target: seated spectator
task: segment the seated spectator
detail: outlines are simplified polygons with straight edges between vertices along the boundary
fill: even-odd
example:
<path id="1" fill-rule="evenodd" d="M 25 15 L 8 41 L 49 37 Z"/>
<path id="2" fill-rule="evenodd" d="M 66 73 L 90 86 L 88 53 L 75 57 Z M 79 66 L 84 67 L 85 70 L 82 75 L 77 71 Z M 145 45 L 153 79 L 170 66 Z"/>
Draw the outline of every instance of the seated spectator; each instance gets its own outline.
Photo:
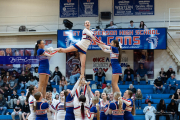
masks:
<path id="1" fill-rule="evenodd" d="M 151 106 L 151 101 L 148 101 L 148 106 L 146 106 L 143 110 L 143 111 L 145 115 L 145 120 L 155 120 L 155 114 L 156 110 L 154 106 Z"/>
<path id="2" fill-rule="evenodd" d="M 26 100 L 25 92 L 23 91 L 21 91 L 21 96 L 19 96 L 20 104 L 23 106 Z"/>
<path id="3" fill-rule="evenodd" d="M 39 81 L 39 78 L 38 67 L 35 67 L 34 69 L 33 76 L 35 80 Z"/>
<path id="4" fill-rule="evenodd" d="M 17 94 L 17 90 L 13 90 L 13 95 L 11 95 L 10 106 L 10 108 L 13 108 L 13 105 L 16 104 L 19 97 Z"/>
<path id="5" fill-rule="evenodd" d="M 67 82 L 64 76 L 63 75 L 59 83 L 59 94 L 62 90 L 66 90 L 67 88 Z"/>
<path id="6" fill-rule="evenodd" d="M 17 88 L 17 80 L 15 80 L 15 76 L 12 76 L 10 81 L 9 82 L 9 87 L 12 91 L 13 90 Z"/>
<path id="7" fill-rule="evenodd" d="M 10 101 L 12 93 L 11 88 L 10 90 L 9 85 L 5 85 L 4 90 L 4 96 L 6 100 L 6 101 Z"/>
<path id="8" fill-rule="evenodd" d="M 53 100 L 55 98 L 56 94 L 60 94 L 56 91 L 56 88 L 53 88 L 52 97 Z"/>
<path id="9" fill-rule="evenodd" d="M 130 84 L 128 89 L 126 90 L 131 90 L 133 94 L 136 94 L 136 90 L 133 85 L 134 84 Z"/>
<path id="10" fill-rule="evenodd" d="M 175 76 L 175 70 L 174 72 L 172 66 L 170 66 L 168 72 L 167 70 L 166 75 L 167 77 L 165 78 L 169 79 L 171 76 L 171 74 L 174 74 Z"/>
<path id="11" fill-rule="evenodd" d="M 180 89 L 177 89 L 175 93 L 173 94 L 171 99 L 175 100 L 177 103 L 178 99 L 180 99 Z"/>
<path id="12" fill-rule="evenodd" d="M 127 83 L 125 84 L 133 84 L 134 82 L 134 73 L 133 69 L 130 68 L 130 65 L 127 65 L 127 69 L 125 69 L 124 74 L 124 76 L 123 81 Z"/>
<path id="13" fill-rule="evenodd" d="M 6 101 L 2 94 L 0 94 L 0 111 L 1 115 L 5 115 L 7 109 L 6 105 Z"/>
<path id="14" fill-rule="evenodd" d="M 146 29 L 147 27 L 144 22 L 145 21 L 141 21 L 139 27 L 139 28 Z"/>
<path id="15" fill-rule="evenodd" d="M 143 64 L 140 64 L 140 67 L 137 71 L 137 80 L 139 85 L 140 83 L 140 79 L 145 79 L 146 83 L 147 84 L 148 84 L 148 80 L 147 71 L 144 67 Z"/>
<path id="16" fill-rule="evenodd" d="M 118 28 L 114 23 L 112 20 L 110 23 L 110 26 L 108 27 L 109 29 Z"/>
<path id="17" fill-rule="evenodd" d="M 161 99 L 159 104 L 157 104 L 157 112 L 160 112 L 160 114 L 156 114 L 156 120 L 159 120 L 160 115 L 161 116 L 165 116 L 166 118 L 166 120 L 170 120 L 170 119 L 169 115 L 163 114 L 161 114 L 166 112 L 166 105 L 163 99 Z"/>
<path id="18" fill-rule="evenodd" d="M 27 89 L 28 88 L 31 86 L 36 86 L 38 84 L 37 79 L 36 81 L 34 76 L 32 77 L 31 77 L 29 81 L 28 81 L 26 85 L 27 85 Z"/>
<path id="19" fill-rule="evenodd" d="M 13 120 L 15 120 L 15 116 L 19 115 L 20 120 L 22 120 L 22 107 L 19 100 L 18 99 L 15 105 L 14 104 L 14 109 L 11 115 Z"/>
<path id="20" fill-rule="evenodd" d="M 30 69 L 26 68 L 25 72 L 25 76 L 30 77 L 31 77 L 31 74 Z"/>
<path id="21" fill-rule="evenodd" d="M 2 79 L 0 75 L 0 87 L 4 87 L 4 85 L 5 85 L 3 80 Z"/>
<path id="22" fill-rule="evenodd" d="M 166 84 L 166 79 L 167 81 L 166 76 L 166 71 L 165 73 L 164 68 L 161 68 L 161 72 L 160 70 L 159 74 L 161 78 L 161 82 L 162 80 L 163 84 Z"/>
<path id="23" fill-rule="evenodd" d="M 137 89 L 137 91 L 135 95 L 135 99 L 136 109 L 141 109 L 142 102 L 143 96 L 140 89 Z"/>
<path id="24" fill-rule="evenodd" d="M 176 91 L 176 90 L 178 87 L 177 80 L 175 79 L 175 75 L 173 73 L 171 76 L 167 81 L 168 89 L 168 93 L 170 93 L 170 90 L 173 89 Z"/>
<path id="25" fill-rule="evenodd" d="M 59 94 L 56 94 L 54 99 L 57 100 L 59 100 Z"/>
<path id="26" fill-rule="evenodd" d="M 160 77 L 159 76 L 156 80 L 155 78 L 153 90 L 156 95 L 158 89 L 161 90 L 162 95 L 163 94 L 165 90 L 165 86 L 164 88 L 163 83 Z"/>
<path id="27" fill-rule="evenodd" d="M 129 24 L 128 28 L 136 28 L 132 19 L 130 22 L 130 26 Z"/>
<path id="28" fill-rule="evenodd" d="M 27 120 L 30 113 L 30 110 L 29 105 L 25 100 L 25 103 L 22 108 L 22 116 L 23 120 Z"/>
<path id="29" fill-rule="evenodd" d="M 103 93 L 106 93 L 107 95 L 112 93 L 112 88 L 110 83 L 107 83 L 106 88 L 104 88 Z"/>
<path id="30" fill-rule="evenodd" d="M 9 73 L 10 72 L 6 72 L 6 74 L 3 78 L 4 84 L 9 84 L 10 79 L 11 81 L 11 77 Z"/>
<path id="31" fill-rule="evenodd" d="M 81 71 L 80 70 L 79 66 L 78 65 L 74 65 L 76 66 L 74 67 L 72 73 L 71 71 L 70 82 L 71 85 L 75 84 L 75 82 L 79 79 Z"/>
<path id="32" fill-rule="evenodd" d="M 23 70 L 20 77 L 19 78 L 19 82 L 18 80 L 20 87 L 20 89 L 24 89 L 22 88 L 27 89 L 27 85 L 26 84 L 28 81 L 28 76 L 26 76 L 24 71 Z"/>
<path id="33" fill-rule="evenodd" d="M 46 90 L 47 92 L 51 91 L 52 93 L 53 89 L 50 82 L 48 82 Z"/>
<path id="34" fill-rule="evenodd" d="M 4 76 L 6 76 L 6 72 L 2 67 L 1 72 L 1 76 L 4 81 Z"/>
<path id="35" fill-rule="evenodd" d="M 17 79 L 19 78 L 19 75 L 17 71 L 15 70 L 14 69 L 11 75 L 12 76 L 16 77 L 14 78 Z"/>
<path id="36" fill-rule="evenodd" d="M 105 78 L 106 76 L 102 68 L 100 68 L 99 68 L 97 73 L 96 71 L 95 78 L 95 83 L 99 83 L 97 84 L 100 85 L 104 83 L 105 83 Z M 97 82 L 100 81 L 102 82 Z"/>
<path id="37" fill-rule="evenodd" d="M 57 86 L 58 82 L 59 84 L 60 78 L 62 78 L 62 74 L 59 70 L 59 69 L 58 65 L 55 69 L 54 73 L 53 74 L 53 79 L 50 81 L 55 81 Z"/>
<path id="38" fill-rule="evenodd" d="M 175 102 L 175 100 L 171 100 L 170 104 L 167 106 L 167 112 L 171 112 L 170 120 L 171 119 L 172 120 L 176 120 L 177 116 L 178 107 Z"/>

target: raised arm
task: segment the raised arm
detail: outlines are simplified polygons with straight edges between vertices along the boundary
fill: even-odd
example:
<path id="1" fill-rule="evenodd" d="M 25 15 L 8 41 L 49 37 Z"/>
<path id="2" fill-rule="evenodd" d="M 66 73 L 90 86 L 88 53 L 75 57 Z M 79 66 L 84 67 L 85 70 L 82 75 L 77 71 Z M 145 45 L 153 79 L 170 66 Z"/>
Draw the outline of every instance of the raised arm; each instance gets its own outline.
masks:
<path id="1" fill-rule="evenodd" d="M 100 44 L 99 46 L 103 51 L 107 53 L 111 53 L 111 50 L 103 49 L 103 48 Z"/>
<path id="2" fill-rule="evenodd" d="M 55 55 L 58 51 L 57 51 L 50 53 L 45 51 L 43 55 L 46 56 L 51 57 Z"/>
<path id="3" fill-rule="evenodd" d="M 80 82 L 80 77 L 74 86 L 70 94 L 71 94 L 71 98 L 75 93 L 76 89 L 77 89 Z"/>

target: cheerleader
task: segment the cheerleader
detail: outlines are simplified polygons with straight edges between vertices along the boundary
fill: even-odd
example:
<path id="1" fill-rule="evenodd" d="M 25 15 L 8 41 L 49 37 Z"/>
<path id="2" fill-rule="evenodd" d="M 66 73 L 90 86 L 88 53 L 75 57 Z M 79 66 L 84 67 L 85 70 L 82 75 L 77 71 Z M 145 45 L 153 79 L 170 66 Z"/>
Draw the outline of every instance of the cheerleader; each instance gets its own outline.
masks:
<path id="1" fill-rule="evenodd" d="M 92 102 L 93 104 L 90 110 L 91 111 L 86 110 L 86 114 L 89 120 L 100 120 L 100 116 L 99 107 L 99 103 L 98 105 L 99 101 L 99 98 L 95 96 L 95 97 L 92 98 Z"/>
<path id="2" fill-rule="evenodd" d="M 49 61 L 50 57 L 54 56 L 57 52 L 60 49 L 58 48 L 54 49 L 52 48 L 48 50 L 51 51 L 55 50 L 55 52 L 51 53 L 45 51 L 44 48 L 45 44 L 43 40 L 38 40 L 35 46 L 35 50 L 34 55 L 35 56 L 37 55 L 39 58 L 39 66 L 38 70 L 39 76 L 39 82 L 38 91 L 39 91 L 43 94 L 43 98 L 45 98 L 47 84 L 48 84 L 49 77 L 50 73 L 49 68 Z"/>
<path id="3" fill-rule="evenodd" d="M 101 94 L 102 100 L 100 103 L 100 120 L 106 120 L 107 118 L 107 116 L 104 112 L 106 105 L 110 103 L 109 102 L 107 99 L 107 94 L 105 93 L 103 93 Z"/>
<path id="4" fill-rule="evenodd" d="M 109 99 L 110 99 L 108 104 L 106 104 L 104 111 L 104 112 L 107 116 L 107 120 L 112 120 L 112 114 L 108 114 L 110 113 L 106 110 L 108 109 L 111 102 L 113 102 L 114 95 L 112 94 L 114 93 L 110 93 L 109 95 Z"/>
<path id="5" fill-rule="evenodd" d="M 135 112 L 135 108 L 133 104 L 133 100 L 131 98 L 133 94 L 132 91 L 128 90 L 126 90 L 122 99 L 123 101 L 123 109 L 125 109 L 124 118 L 124 120 L 134 120 L 134 117 L 133 116 Z"/>
<path id="6" fill-rule="evenodd" d="M 34 98 L 36 99 L 34 102 L 34 110 L 36 114 L 36 120 L 48 120 L 47 115 L 48 110 L 49 112 L 49 104 L 46 102 L 42 102 L 43 97 L 42 93 L 38 92 L 34 94 Z"/>
<path id="7" fill-rule="evenodd" d="M 25 96 L 28 96 L 26 98 L 26 102 L 30 103 L 29 104 L 30 111 L 30 115 L 28 116 L 28 120 L 35 120 L 36 119 L 36 115 L 33 109 L 34 99 L 34 95 L 37 91 L 36 87 L 34 86 L 30 86 L 27 93 L 29 93 Z"/>
<path id="8" fill-rule="evenodd" d="M 111 115 L 112 113 L 112 120 L 124 120 L 123 115 L 124 115 L 124 111 L 122 105 L 123 107 L 123 104 L 121 94 L 120 92 L 115 92 L 114 95 L 114 101 L 110 103 L 109 107 L 104 111 L 106 111 Z"/>
<path id="9" fill-rule="evenodd" d="M 90 25 L 91 25 L 89 21 L 85 21 L 84 26 L 85 26 L 85 30 L 84 28 L 83 33 L 82 40 L 72 46 L 69 47 L 65 49 L 64 48 L 60 48 L 59 52 L 67 53 L 70 52 L 79 50 L 77 51 L 80 52 L 81 69 L 81 74 L 80 78 L 83 78 L 84 76 L 85 69 L 86 55 L 87 50 L 92 41 L 95 42 L 101 43 L 102 42 L 98 40 L 96 36 L 95 37 L 93 33 L 90 29 Z"/>
<path id="10" fill-rule="evenodd" d="M 65 120 L 75 120 L 74 113 L 74 97 L 73 97 L 76 91 L 76 90 L 78 87 L 80 80 L 79 78 L 78 80 L 74 86 L 72 90 L 73 91 L 67 90 L 69 92 L 64 92 L 65 98 L 65 102 L 67 103 L 63 104 L 66 106 L 63 108 L 66 108 L 66 111 Z"/>
<path id="11" fill-rule="evenodd" d="M 110 53 L 111 60 L 112 70 L 112 85 L 113 93 L 118 92 L 120 92 L 118 85 L 119 75 L 122 75 L 122 70 L 120 65 L 121 59 L 121 55 L 120 53 L 122 48 L 121 44 L 122 43 L 117 41 L 119 40 L 114 40 L 111 42 L 111 46 L 103 45 L 104 44 L 99 44 L 99 46 L 104 52 L 109 53 Z"/>

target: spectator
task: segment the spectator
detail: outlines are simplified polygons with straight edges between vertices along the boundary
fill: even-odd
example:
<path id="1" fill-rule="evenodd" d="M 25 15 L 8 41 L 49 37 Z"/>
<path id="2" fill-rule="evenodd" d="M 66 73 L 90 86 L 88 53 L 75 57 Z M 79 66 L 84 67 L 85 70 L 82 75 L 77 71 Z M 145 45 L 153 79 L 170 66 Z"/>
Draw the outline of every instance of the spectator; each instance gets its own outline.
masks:
<path id="1" fill-rule="evenodd" d="M 0 75 L 0 87 L 4 87 L 4 85 L 5 85 L 3 80 L 2 79 Z"/>
<path id="2" fill-rule="evenodd" d="M 48 82 L 46 90 L 47 92 L 51 91 L 52 93 L 53 89 L 50 82 Z"/>
<path id="3" fill-rule="evenodd" d="M 71 73 L 70 80 L 70 84 L 73 84 L 71 85 L 76 84 L 74 83 L 78 80 L 76 79 L 79 79 L 81 71 L 80 70 L 79 66 L 78 65 L 74 65 L 76 66 L 74 67 L 72 72 Z"/>
<path id="4" fill-rule="evenodd" d="M 140 89 L 137 89 L 136 96 L 135 94 L 135 99 L 136 109 L 141 109 L 142 102 L 143 96 Z"/>
<path id="5" fill-rule="evenodd" d="M 180 99 L 180 89 L 177 89 L 175 93 L 173 94 L 171 99 L 175 100 L 177 103 L 178 99 Z"/>
<path id="6" fill-rule="evenodd" d="M 10 101 L 12 93 L 11 88 L 10 90 L 9 85 L 5 85 L 4 90 L 4 96 L 6 100 L 6 101 Z"/>
<path id="7" fill-rule="evenodd" d="M 25 90 L 27 86 L 26 84 L 28 81 L 28 76 L 26 76 L 24 71 L 22 71 L 20 78 L 19 76 L 19 81 L 20 89 L 23 89 L 25 86 Z"/>
<path id="8" fill-rule="evenodd" d="M 6 72 L 2 67 L 1 72 L 1 76 L 4 81 L 4 76 L 6 76 Z"/>
<path id="9" fill-rule="evenodd" d="M 14 76 L 16 80 L 17 78 L 18 80 L 19 75 L 17 71 L 15 70 L 14 69 L 11 76 Z"/>
<path id="10" fill-rule="evenodd" d="M 166 75 L 168 80 L 171 76 L 171 74 L 174 74 L 175 76 L 175 70 L 174 72 L 172 66 L 170 66 L 168 72 L 167 70 Z"/>
<path id="11" fill-rule="evenodd" d="M 144 23 L 144 21 L 141 21 L 139 27 L 139 28 L 146 29 L 147 27 Z"/>
<path id="12" fill-rule="evenodd" d="M 6 101 L 2 94 L 0 94 L 0 109 L 1 115 L 5 115 L 7 109 L 6 105 Z"/>
<path id="13" fill-rule="evenodd" d="M 156 95 L 158 89 L 161 90 L 162 95 L 163 94 L 165 90 L 165 86 L 164 88 L 163 83 L 160 77 L 159 76 L 156 80 L 155 78 L 153 90 Z"/>
<path id="14" fill-rule="evenodd" d="M 155 120 L 155 114 L 156 110 L 153 105 L 152 107 L 151 105 L 151 101 L 148 101 L 148 106 L 145 107 L 143 111 L 145 115 L 145 120 Z"/>
<path id="15" fill-rule="evenodd" d="M 37 79 L 36 81 L 34 76 L 32 77 L 31 77 L 29 81 L 28 81 L 26 85 L 27 85 L 28 89 L 30 86 L 36 86 L 38 84 Z"/>
<path id="16" fill-rule="evenodd" d="M 159 120 L 159 117 L 162 116 L 166 116 L 166 120 L 170 120 L 169 115 L 163 114 L 162 113 L 166 112 L 166 105 L 163 99 L 161 99 L 159 104 L 157 104 L 157 112 L 160 112 L 160 114 L 156 114 L 156 120 Z"/>
<path id="17" fill-rule="evenodd" d="M 9 82 L 9 87 L 12 91 L 13 90 L 17 88 L 17 80 L 15 80 L 15 76 L 12 76 L 10 81 Z"/>
<path id="18" fill-rule="evenodd" d="M 3 80 L 5 84 L 9 84 L 10 79 L 11 81 L 11 75 L 10 77 L 9 72 L 6 72 L 6 74 L 3 78 Z"/>
<path id="19" fill-rule="evenodd" d="M 177 80 L 175 79 L 175 75 L 173 73 L 171 76 L 167 81 L 168 89 L 168 93 L 170 93 L 170 90 L 173 89 L 176 91 L 176 90 L 178 87 Z"/>
<path id="20" fill-rule="evenodd" d="M 166 71 L 165 73 L 164 68 L 161 68 L 161 72 L 160 70 L 159 74 L 161 78 L 162 83 L 163 81 L 163 84 L 166 84 Z"/>
<path id="21" fill-rule="evenodd" d="M 106 93 L 107 95 L 112 93 L 112 88 L 110 83 L 107 83 L 106 88 L 104 88 L 103 93 Z"/>
<path id="22" fill-rule="evenodd" d="M 18 99 L 15 105 L 14 104 L 14 109 L 11 115 L 13 120 L 15 120 L 15 116 L 18 115 L 19 115 L 20 120 L 22 120 L 22 107 L 19 100 Z"/>
<path id="23" fill-rule="evenodd" d="M 59 92 L 60 94 L 62 90 L 66 90 L 67 88 L 67 82 L 64 76 L 63 75 L 59 83 Z"/>
<path id="24" fill-rule="evenodd" d="M 25 103 L 22 108 L 22 116 L 23 120 L 27 120 L 30 113 L 30 110 L 29 105 L 25 100 Z"/>
<path id="25" fill-rule="evenodd" d="M 11 97 L 10 108 L 13 108 L 13 104 L 16 104 L 19 97 L 17 94 L 17 90 L 13 90 L 13 95 L 11 95 Z"/>
<path id="26" fill-rule="evenodd" d="M 134 84 L 130 84 L 128 89 L 126 90 L 131 90 L 134 95 L 136 92 L 136 90 L 133 85 Z"/>
<path id="27" fill-rule="evenodd" d="M 99 84 L 98 85 L 100 84 L 100 85 L 104 83 L 105 83 L 105 78 L 106 76 L 102 68 L 99 68 L 97 73 L 96 71 L 95 78 L 95 82 Z M 98 82 L 98 81 L 102 81 L 99 83 Z"/>
<path id="28" fill-rule="evenodd" d="M 117 28 L 117 27 L 112 20 L 110 23 L 110 26 L 108 28 L 110 29 Z"/>
<path id="29" fill-rule="evenodd" d="M 123 81 L 127 83 L 125 84 L 133 84 L 134 82 L 134 73 L 133 69 L 130 68 L 130 65 L 127 65 L 127 69 L 125 69 L 124 73 L 124 77 Z"/>
<path id="30" fill-rule="evenodd" d="M 23 106 L 26 100 L 25 92 L 23 91 L 21 91 L 21 96 L 19 96 L 19 99 L 22 106 Z"/>
<path id="31" fill-rule="evenodd" d="M 177 116 L 178 107 L 175 102 L 175 100 L 171 100 L 170 104 L 167 106 L 167 112 L 171 112 L 172 115 L 170 117 L 171 120 L 176 120 Z"/>
<path id="32" fill-rule="evenodd" d="M 132 19 L 130 22 L 130 26 L 129 24 L 128 28 L 136 28 Z"/>
<path id="33" fill-rule="evenodd" d="M 53 88 L 52 97 L 53 100 L 55 98 L 56 94 L 60 94 L 56 91 L 56 88 Z"/>
<path id="34" fill-rule="evenodd" d="M 29 68 L 26 68 L 25 72 L 25 76 L 30 77 L 31 77 L 31 73 Z"/>
<path id="35" fill-rule="evenodd" d="M 60 80 L 61 77 L 62 79 L 62 74 L 59 70 L 59 69 L 58 65 L 55 69 L 54 74 L 53 72 L 53 77 L 52 81 L 55 81 L 56 82 L 56 86 Z"/>
<path id="36" fill-rule="evenodd" d="M 33 76 L 35 80 L 39 81 L 39 78 L 38 67 L 35 67 L 34 69 Z"/>
<path id="37" fill-rule="evenodd" d="M 59 100 L 59 94 L 56 94 L 54 99 L 57 100 Z"/>
<path id="38" fill-rule="evenodd" d="M 148 84 L 148 80 L 147 71 L 144 67 L 143 64 L 140 64 L 140 67 L 137 71 L 137 80 L 139 85 L 140 83 L 140 79 L 145 79 L 146 83 L 147 84 Z"/>

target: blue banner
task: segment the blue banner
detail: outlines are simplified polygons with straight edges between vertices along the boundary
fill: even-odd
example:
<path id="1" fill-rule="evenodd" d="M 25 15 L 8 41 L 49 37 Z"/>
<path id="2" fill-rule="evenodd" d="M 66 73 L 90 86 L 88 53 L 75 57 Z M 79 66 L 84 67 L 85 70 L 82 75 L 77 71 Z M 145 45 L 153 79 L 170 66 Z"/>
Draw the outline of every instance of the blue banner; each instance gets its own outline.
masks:
<path id="1" fill-rule="evenodd" d="M 60 17 L 63 18 L 74 17 L 78 17 L 78 0 L 60 0 Z"/>
<path id="2" fill-rule="evenodd" d="M 79 0 L 79 17 L 98 17 L 98 0 Z"/>
<path id="3" fill-rule="evenodd" d="M 126 50 L 145 49 L 166 49 L 167 47 L 167 28 L 151 28 L 147 29 L 113 29 L 97 30 L 93 31 L 96 36 L 105 43 L 105 44 L 110 45 L 111 41 L 115 39 L 121 41 L 122 45 L 122 49 Z M 67 48 L 68 47 L 75 43 L 79 42 L 81 40 L 82 34 L 82 30 L 58 30 L 57 35 L 58 33 L 57 40 L 57 47 Z M 91 50 L 98 50 L 100 49 L 97 44 L 92 42 L 88 49 Z"/>
<path id="4" fill-rule="evenodd" d="M 114 0 L 114 16 L 125 16 L 140 15 L 154 15 L 154 0 Z"/>

